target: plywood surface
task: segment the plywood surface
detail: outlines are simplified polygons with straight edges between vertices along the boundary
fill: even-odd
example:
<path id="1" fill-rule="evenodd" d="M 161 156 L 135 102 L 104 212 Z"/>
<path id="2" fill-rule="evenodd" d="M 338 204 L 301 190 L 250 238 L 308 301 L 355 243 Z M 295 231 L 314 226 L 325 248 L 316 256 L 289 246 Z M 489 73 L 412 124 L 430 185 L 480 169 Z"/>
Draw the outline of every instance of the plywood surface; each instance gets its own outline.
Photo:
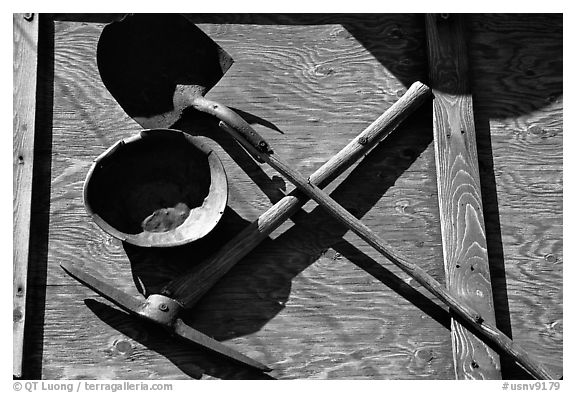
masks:
<path id="1" fill-rule="evenodd" d="M 75 16 L 54 17 L 41 26 L 44 48 L 40 73 L 44 137 L 34 152 L 41 167 L 36 171 L 32 239 L 34 247 L 31 296 L 35 305 L 30 314 L 31 340 L 27 347 L 28 377 L 51 379 L 67 378 L 154 379 L 205 378 L 265 378 L 175 341 L 157 329 L 140 325 L 64 274 L 57 263 L 71 261 L 101 275 L 131 294 L 152 292 L 218 247 L 293 187 L 269 168 L 256 166 L 233 142 L 205 125 L 180 124 L 185 131 L 206 136 L 224 161 L 230 184 L 229 208 L 215 231 L 200 243 L 174 250 L 143 250 L 125 245 L 102 232 L 85 214 L 81 197 L 84 178 L 92 160 L 114 142 L 140 129 L 116 104 L 99 79 L 95 57 L 97 40 L 106 18 Z M 344 229 L 312 202 L 239 263 L 184 319 L 193 326 L 274 368 L 269 377 L 284 379 L 306 378 L 453 379 L 449 313 L 396 268 L 381 268 L 382 257 Z M 507 31 L 505 18 L 473 18 L 470 48 L 474 73 L 475 104 L 481 116 L 476 126 L 489 255 L 497 261 L 491 265 L 498 322 L 555 372 L 562 373 L 562 209 L 562 150 L 561 29 L 545 28 L 537 34 L 560 48 L 557 54 L 532 58 L 538 73 L 528 76 L 518 68 L 528 61 L 515 36 L 518 30 L 531 37 L 538 23 Z M 418 15 L 291 15 L 194 15 L 190 18 L 233 56 L 235 63 L 209 96 L 242 111 L 285 159 L 303 173 L 309 175 L 390 106 L 412 81 L 427 79 L 423 18 Z M 328 190 L 342 204 L 388 241 L 392 248 L 414 260 L 443 283 L 444 277 L 432 139 L 432 116 L 429 104 Z M 532 84 L 540 85 L 534 106 L 523 103 L 517 89 L 532 89 Z M 503 364 L 504 378 L 526 376 L 512 364 Z M 491 98 L 499 93 L 502 106 Z M 502 67 L 493 67 L 496 57 Z M 500 93 L 511 82 L 507 94 Z"/>

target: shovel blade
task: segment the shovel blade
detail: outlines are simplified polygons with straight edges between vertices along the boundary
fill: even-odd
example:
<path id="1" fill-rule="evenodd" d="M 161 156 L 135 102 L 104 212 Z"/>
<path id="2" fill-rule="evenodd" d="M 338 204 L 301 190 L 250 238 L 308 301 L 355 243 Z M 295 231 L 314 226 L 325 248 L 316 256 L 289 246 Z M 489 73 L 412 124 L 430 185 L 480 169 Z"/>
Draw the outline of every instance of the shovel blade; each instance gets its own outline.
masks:
<path id="1" fill-rule="evenodd" d="M 179 14 L 130 14 L 121 19 L 105 26 L 99 40 L 97 50 L 97 64 L 103 83 L 126 113 L 146 128 L 168 128 L 178 121 L 184 109 L 188 107 L 195 95 L 204 95 L 220 80 L 233 63 L 231 56 L 195 25 L 184 16 Z"/>

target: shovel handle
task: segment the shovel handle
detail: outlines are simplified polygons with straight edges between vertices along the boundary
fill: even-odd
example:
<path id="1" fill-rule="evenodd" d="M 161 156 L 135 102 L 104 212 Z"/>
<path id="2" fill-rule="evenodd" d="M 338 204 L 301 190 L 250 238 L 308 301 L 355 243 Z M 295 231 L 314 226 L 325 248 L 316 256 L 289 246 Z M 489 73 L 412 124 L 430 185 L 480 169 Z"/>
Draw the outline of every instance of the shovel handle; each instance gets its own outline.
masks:
<path id="1" fill-rule="evenodd" d="M 538 362 L 527 352 L 504 333 L 495 327 L 485 322 L 481 315 L 472 308 L 458 299 L 441 284 L 418 265 L 407 260 L 388 248 L 384 241 L 369 228 L 318 187 L 275 155 L 264 155 L 262 159 L 291 182 L 299 189 L 325 209 L 331 216 L 344 225 L 370 245 L 381 254 L 433 294 L 452 310 L 456 315 L 469 324 L 469 328 L 480 337 L 485 339 L 513 358 L 531 374 L 537 379 L 556 379 L 554 375 Z M 234 135 L 234 131 L 228 125 L 220 123 L 222 128 Z"/>
<path id="2" fill-rule="evenodd" d="M 193 100 L 192 106 L 197 110 L 211 115 L 217 118 L 221 121 L 225 123 L 233 126 L 235 130 L 241 137 L 236 137 L 237 142 L 247 150 L 257 162 L 264 163 L 260 155 L 261 153 L 265 154 L 269 154 L 273 153 L 267 141 L 261 136 L 240 116 L 228 107 L 218 102 L 213 101 L 201 96 Z"/>
<path id="3" fill-rule="evenodd" d="M 374 232 L 313 183 L 274 154 L 266 154 L 261 156 L 265 162 L 275 169 L 299 189 L 325 209 L 331 216 L 344 225 L 361 238 L 439 299 L 453 311 L 458 317 L 469 323 L 469 328 L 481 338 L 485 339 L 513 358 L 531 374 L 538 379 L 556 379 L 554 375 L 538 362 L 527 352 L 504 333 L 495 327 L 485 322 L 481 314 L 457 298 L 443 285 L 416 264 L 409 261 L 388 248 L 385 242 Z M 226 123 L 221 123 L 221 127 L 232 135 L 237 137 L 236 130 Z"/>
<path id="4" fill-rule="evenodd" d="M 186 274 L 170 282 L 163 289 L 161 293 L 178 301 L 186 308 L 190 308 L 228 272 L 233 266 L 265 239 L 277 228 L 297 212 L 309 199 L 297 189 L 283 198 L 238 234 L 212 256 L 198 264 Z M 310 181 L 320 187 L 324 187 L 339 176 L 361 157 L 366 154 L 393 131 L 405 119 L 426 101 L 431 94 L 429 87 L 419 82 L 415 82 L 404 95 L 347 145 L 311 175 Z"/>

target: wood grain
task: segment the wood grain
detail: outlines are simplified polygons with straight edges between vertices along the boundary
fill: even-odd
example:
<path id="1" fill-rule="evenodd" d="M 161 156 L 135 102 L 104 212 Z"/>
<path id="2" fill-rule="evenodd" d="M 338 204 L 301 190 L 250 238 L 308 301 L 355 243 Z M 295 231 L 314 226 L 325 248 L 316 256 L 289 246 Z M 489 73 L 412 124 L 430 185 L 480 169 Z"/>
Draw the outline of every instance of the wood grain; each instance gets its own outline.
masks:
<path id="1" fill-rule="evenodd" d="M 13 14 L 13 38 L 14 42 L 13 55 L 13 81 L 14 85 L 13 96 L 13 247 L 14 254 L 13 259 L 13 377 L 22 377 L 23 359 L 23 346 L 25 334 L 26 316 L 26 305 L 28 290 L 29 248 L 33 175 L 36 102 L 36 86 L 38 31 L 38 14 Z"/>
<path id="2" fill-rule="evenodd" d="M 563 160 L 563 14 L 480 14 L 469 17 L 469 51 L 472 89 L 474 93 L 476 126 L 490 260 L 495 267 L 492 272 L 492 279 L 496 278 L 495 303 L 499 323 L 518 342 L 527 348 L 545 364 L 562 374 L 562 355 L 563 243 L 562 175 Z M 526 378 L 526 374 L 505 357 L 501 357 L 503 375 L 512 378 Z M 550 262 L 545 262 L 548 253 Z"/>
<path id="3" fill-rule="evenodd" d="M 468 81 L 467 48 L 462 16 L 451 15 L 446 20 L 439 15 L 429 13 L 426 17 L 426 24 L 430 74 L 434 92 L 434 137 L 440 218 L 447 289 L 459 300 L 469 305 L 477 311 L 485 321 L 492 325 L 496 323 L 486 239 L 478 164 L 472 97 Z M 452 346 L 456 379 L 501 379 L 500 362 L 498 354 L 457 320 L 452 319 Z"/>
<path id="4" fill-rule="evenodd" d="M 206 135 L 224 162 L 230 183 L 229 208 L 205 245 L 167 252 L 148 252 L 128 247 L 106 235 L 86 217 L 82 203 L 82 183 L 92 160 L 107 147 L 141 129 L 116 104 L 98 77 L 94 56 L 97 39 L 106 17 L 95 15 L 70 15 L 54 21 L 54 83 L 47 109 L 52 115 L 52 134 L 44 144 L 51 146 L 52 160 L 47 162 L 47 219 L 38 221 L 44 225 L 46 254 L 38 252 L 31 287 L 30 365 L 37 377 L 115 379 L 256 378 L 247 372 L 166 337 L 163 332 L 145 327 L 99 303 L 102 299 L 67 277 L 57 264 L 64 259 L 103 276 L 133 296 L 157 290 L 171 279 L 177 277 L 224 244 L 293 188 L 270 168 L 253 166 L 231 140 L 189 123 L 181 127 L 189 133 Z M 271 377 L 283 379 L 453 379 L 449 312 L 399 269 L 379 266 L 380 254 L 337 223 L 313 203 L 309 203 L 241 260 L 194 308 L 182 315 L 190 325 L 275 368 Z M 534 85 L 539 85 L 538 96 L 557 93 L 554 56 L 547 55 L 538 65 L 538 75 L 530 76 L 516 66 L 532 55 L 526 41 L 556 49 L 560 30 L 544 16 L 472 15 L 470 48 L 477 121 L 478 152 L 490 256 L 504 255 L 492 274 L 498 326 L 509 327 L 512 336 L 558 374 L 562 374 L 562 175 L 562 96 L 546 105 L 527 105 L 517 97 L 534 97 Z M 194 21 L 234 57 L 234 65 L 208 96 L 254 116 L 249 122 L 300 172 L 310 175 L 396 101 L 413 81 L 427 79 L 424 21 L 420 15 L 317 15 L 193 14 Z M 431 106 L 426 106 L 362 160 L 325 189 L 337 200 L 410 260 L 416 260 L 442 284 L 444 277 L 435 172 Z M 527 374 L 503 359 L 502 368 L 504 378 L 528 378 Z M 496 110 L 504 102 L 504 108 L 526 108 L 524 114 Z M 541 125 L 543 134 L 526 131 L 533 124 Z M 496 177 L 492 189 L 484 177 Z"/>
<path id="5" fill-rule="evenodd" d="M 267 240 L 267 251 L 259 252 L 231 271 L 232 276 L 188 314 L 190 323 L 217 337 L 232 340 L 242 352 L 263 351 L 264 356 L 254 355 L 268 364 L 287 363 L 274 376 L 285 378 L 328 375 L 334 378 L 375 376 L 381 378 L 433 378 L 449 374 L 442 359 L 447 336 L 446 328 L 431 318 L 420 318 L 426 312 L 410 305 L 402 296 L 392 291 L 374 301 L 364 296 L 349 306 L 360 318 L 344 322 L 347 330 L 358 331 L 358 339 L 351 340 L 342 347 L 329 321 L 338 319 L 336 308 L 343 299 L 336 288 L 324 281 L 331 277 L 314 268 L 313 281 L 295 276 L 292 261 L 310 265 L 315 260 L 308 254 L 309 246 L 295 247 L 287 255 Z M 96 153 L 135 130 L 134 125 L 110 99 L 96 73 L 93 52 L 100 25 L 58 21 L 55 26 L 56 60 L 52 188 L 52 199 L 47 279 L 50 289 L 47 295 L 46 330 L 43 342 L 43 375 L 61 375 L 62 367 L 76 367 L 57 355 L 65 343 L 57 339 L 59 332 L 98 326 L 91 333 L 95 348 L 103 348 L 108 339 L 118 334 L 82 303 L 82 299 L 93 295 L 68 280 L 56 267 L 59 260 L 71 260 L 88 270 L 98 272 L 129 293 L 136 292 L 130 270 L 148 287 L 179 274 L 191 265 L 198 254 L 182 253 L 180 265 L 171 262 L 168 254 L 150 266 L 151 275 L 141 270 L 139 250 L 131 250 L 103 234 L 84 215 L 80 197 L 83 178 L 92 152 Z M 344 112 L 331 111 L 327 124 L 306 121 L 290 122 L 293 112 L 253 111 L 262 118 L 296 127 L 283 135 L 266 128 L 266 137 L 280 149 L 288 152 L 300 170 L 311 172 L 347 143 L 398 99 L 396 91 L 406 92 L 402 84 L 387 77 L 379 77 L 377 84 L 393 95 L 380 93 L 370 104 L 370 111 L 362 113 L 346 106 Z M 219 235 L 225 240 L 270 206 L 269 198 L 223 153 L 229 178 L 234 179 L 230 192 L 230 213 L 237 214 L 237 219 L 225 218 Z M 420 148 L 430 139 L 421 123 L 427 123 L 428 112 L 423 112 L 402 132 L 410 139 L 394 138 L 386 151 L 378 153 L 378 173 L 390 164 L 405 166 L 418 158 Z M 172 364 L 171 360 L 180 357 L 169 344 L 166 351 L 147 358 L 136 356 L 130 366 L 120 367 L 131 378 L 142 376 L 136 369 L 147 370 L 152 378 L 159 373 L 185 378 L 190 375 Z M 374 328 L 380 319 L 385 324 L 391 314 L 407 328 L 397 334 L 390 324 L 384 332 L 380 343 L 360 369 L 349 362 L 357 347 L 374 347 Z M 247 77 L 228 73 L 224 79 L 238 88 L 211 92 L 215 95 L 225 93 L 226 100 L 246 111 L 252 111 L 241 103 L 253 100 L 232 95 L 241 86 L 260 86 L 265 81 L 265 74 L 247 84 Z M 318 318 L 323 321 L 321 329 L 331 334 L 322 351 L 314 352 L 309 341 L 302 339 L 301 331 L 317 326 Z M 308 288 L 299 298 L 302 305 L 285 314 L 279 302 L 286 304 L 292 279 Z M 352 290 L 357 285 L 383 286 L 381 282 L 366 275 L 363 269 L 353 268 L 349 281 Z M 80 352 L 79 373 L 86 372 L 86 363 L 109 369 L 98 357 L 91 360 L 89 354 L 80 355 L 88 343 L 83 346 L 75 342 L 66 349 Z M 344 92 L 359 90 L 378 91 L 372 80 L 354 81 L 350 79 L 342 85 Z M 364 194 L 364 204 L 378 199 L 377 192 L 403 173 L 396 166 L 368 198 Z M 314 298 L 308 297 L 318 280 L 325 283 L 318 288 L 331 302 L 316 307 Z M 242 370 L 228 367 L 228 372 L 214 372 L 208 367 L 205 375 L 218 377 L 247 376 Z M 379 76 L 387 72 L 367 52 L 361 56 Z M 291 38 L 290 30 L 274 35 L 279 53 Z M 369 327 L 364 328 L 366 310 L 384 308 Z M 319 312 L 315 320 L 297 316 L 302 306 Z M 415 356 L 417 350 L 430 347 L 435 355 L 421 360 Z M 284 95 L 288 103 L 303 99 L 314 104 L 307 94 Z M 410 329 L 409 321 L 413 315 L 429 330 Z M 306 119 L 315 116 L 316 106 L 297 111 Z M 82 313 L 79 318 L 65 322 L 67 309 Z M 300 84 L 298 75 L 286 75 L 287 83 Z M 330 362 L 330 353 L 338 348 L 341 353 L 336 362 Z M 252 62 L 245 62 L 236 72 L 250 69 Z M 347 47 L 359 51 L 359 44 L 351 40 Z M 91 104 L 95 106 L 94 111 L 75 110 Z M 272 95 L 254 100 L 277 102 Z M 387 352 L 386 361 L 380 363 L 378 353 Z M 370 220 L 376 225 L 381 219 L 376 212 Z M 430 330 L 437 331 L 433 339 L 424 339 Z M 273 72 L 274 67 L 271 59 L 263 62 Z M 335 49 L 341 43 L 339 37 L 330 43 Z M 276 262 L 284 262 L 285 267 L 272 270 Z M 258 271 L 253 274 L 246 274 L 246 265 Z M 324 26 L 322 32 L 330 32 L 336 26 Z M 66 294 L 58 300 L 51 295 L 59 292 Z M 66 59 L 74 52 L 76 65 Z M 72 99 L 65 91 L 75 91 L 76 99 Z M 398 146 L 404 146 L 407 151 L 395 153 Z M 336 271 L 349 268 L 339 262 Z M 324 138 L 329 137 L 334 146 L 327 146 Z M 271 178 L 276 175 L 271 169 L 266 175 Z M 309 236 L 310 245 L 314 245 L 315 236 Z M 396 226 L 391 220 L 389 233 Z M 268 32 L 277 32 L 273 25 Z M 59 317 L 64 322 L 54 324 Z M 408 364 L 410 373 L 403 371 Z M 92 130 L 90 124 L 100 125 Z M 225 302 L 218 296 L 224 293 Z"/>
<path id="6" fill-rule="evenodd" d="M 186 307 L 191 307 L 236 263 L 303 206 L 307 199 L 303 194 L 296 191 L 285 197 L 269 209 L 210 258 L 194 268 L 190 273 L 171 282 L 162 290 L 163 294 L 173 297 Z M 385 138 L 404 120 L 426 100 L 430 93 L 429 87 L 419 82 L 415 82 L 399 100 L 348 144 L 308 178 L 308 181 L 320 187 L 324 187 L 346 170 L 361 156 L 368 153 Z M 236 130 L 227 129 L 235 134 Z M 221 122 L 221 127 L 225 128 L 225 124 Z M 239 136 L 239 140 L 243 140 L 243 136 Z M 249 150 L 251 145 L 246 145 Z"/>
<path id="7" fill-rule="evenodd" d="M 408 260 L 393 250 L 375 233 L 363 223 L 329 196 L 308 181 L 300 174 L 292 169 L 276 155 L 262 155 L 263 160 L 282 174 L 292 182 L 302 191 L 328 211 L 331 216 L 344 225 L 373 247 L 381 254 L 442 301 L 478 335 L 522 365 L 533 377 L 540 379 L 556 379 L 554 374 L 534 358 L 523 348 L 511 340 L 508 336 L 486 320 L 476 309 L 459 300 L 455 294 L 447 290 L 436 280 L 416 263 Z M 479 368 L 477 363 L 473 360 L 469 363 L 472 369 Z M 482 293 L 475 292 L 478 297 L 483 297 Z M 490 362 L 494 363 L 494 358 L 490 358 Z M 473 271 L 473 265 L 469 268 Z"/>

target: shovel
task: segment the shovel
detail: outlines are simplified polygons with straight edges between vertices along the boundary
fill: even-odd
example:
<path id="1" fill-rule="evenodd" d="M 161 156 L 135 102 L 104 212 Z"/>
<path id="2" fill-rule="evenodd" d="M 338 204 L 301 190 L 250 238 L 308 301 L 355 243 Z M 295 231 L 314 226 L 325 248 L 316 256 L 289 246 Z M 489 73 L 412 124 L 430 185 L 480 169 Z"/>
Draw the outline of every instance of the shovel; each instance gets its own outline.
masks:
<path id="1" fill-rule="evenodd" d="M 214 116 L 220 120 L 219 126 L 231 135 L 258 161 L 267 163 L 283 175 L 309 197 L 323 207 L 336 219 L 346 226 L 442 301 L 457 315 L 468 323 L 475 333 L 512 357 L 535 377 L 545 379 L 554 379 L 553 375 L 501 331 L 485 322 L 480 314 L 466 304 L 462 303 L 441 284 L 417 265 L 390 251 L 383 240 L 313 183 L 275 155 L 266 141 L 260 136 L 237 114 L 222 104 L 207 100 L 203 96 L 218 80 L 231 65 L 231 59 L 208 37 L 182 16 L 161 14 L 129 16 L 104 28 L 98 47 L 98 65 L 105 85 L 128 114 L 145 127 L 170 127 L 187 112 L 203 112 Z M 373 141 L 362 139 L 357 143 L 368 144 Z"/>
<path id="2" fill-rule="evenodd" d="M 202 111 L 229 124 L 235 124 L 237 131 L 241 133 L 244 139 L 263 153 L 270 153 L 268 145 L 238 114 L 222 104 L 207 99 L 203 96 L 216 84 L 233 63 L 232 58 L 220 47 L 197 27 L 180 14 L 136 14 L 127 16 L 121 20 L 111 23 L 104 28 L 99 40 L 97 50 L 97 62 L 99 71 L 104 84 L 128 115 L 145 128 L 169 128 L 179 120 L 187 110 L 187 117 Z M 263 162 L 255 154 L 256 161 Z"/>

